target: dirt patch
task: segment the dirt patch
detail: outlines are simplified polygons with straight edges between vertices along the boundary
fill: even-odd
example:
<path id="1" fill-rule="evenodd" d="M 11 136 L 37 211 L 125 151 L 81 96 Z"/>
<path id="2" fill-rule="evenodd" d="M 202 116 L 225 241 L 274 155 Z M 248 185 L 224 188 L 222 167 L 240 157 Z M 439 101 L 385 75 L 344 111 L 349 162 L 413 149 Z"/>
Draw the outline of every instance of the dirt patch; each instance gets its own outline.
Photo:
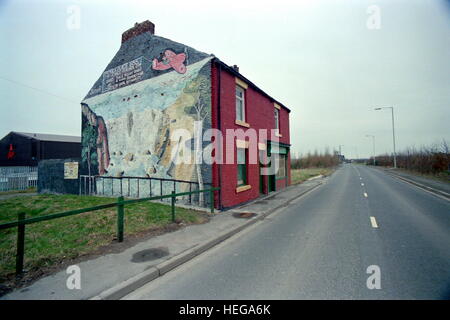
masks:
<path id="1" fill-rule="evenodd" d="M 151 261 L 157 260 L 165 256 L 169 255 L 169 251 L 167 247 L 160 247 L 156 248 L 152 248 L 143 250 L 136 253 L 132 256 L 131 262 L 138 263 L 146 262 Z"/>
<path id="2" fill-rule="evenodd" d="M 242 218 L 249 219 L 257 215 L 255 214 L 257 213 L 245 212 L 235 212 L 237 213 L 233 213 L 233 217 L 238 218 Z"/>

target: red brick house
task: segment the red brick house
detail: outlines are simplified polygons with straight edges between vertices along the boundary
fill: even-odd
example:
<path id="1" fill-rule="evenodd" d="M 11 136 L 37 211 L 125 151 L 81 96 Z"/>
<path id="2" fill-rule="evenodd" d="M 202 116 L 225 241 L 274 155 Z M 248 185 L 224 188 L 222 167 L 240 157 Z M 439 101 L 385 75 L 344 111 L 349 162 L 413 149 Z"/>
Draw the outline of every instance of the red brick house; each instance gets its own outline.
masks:
<path id="1" fill-rule="evenodd" d="M 141 179 L 158 179 L 170 182 L 128 185 L 129 194 L 140 196 L 189 191 L 193 182 L 201 189 L 211 185 L 221 188 L 215 195 L 215 206 L 219 209 L 230 208 L 257 198 L 261 195 L 283 188 L 290 184 L 290 154 L 289 109 L 239 73 L 237 66 L 230 67 L 212 55 L 201 52 L 183 44 L 155 35 L 155 25 L 146 20 L 123 33 L 121 47 L 81 103 L 82 115 L 82 148 L 80 172 L 84 175 L 99 177 L 102 189 L 118 192 L 118 188 L 113 188 L 114 179 L 134 178 Z M 219 149 L 226 161 L 210 162 L 205 161 L 177 162 L 186 154 L 190 154 L 194 148 L 196 157 L 200 148 L 202 157 L 213 157 Z M 209 140 L 203 138 L 208 130 L 221 132 L 221 138 L 208 145 L 214 145 L 211 151 L 205 152 Z M 195 139 L 198 126 L 200 131 L 201 139 Z M 275 165 L 280 170 L 266 172 Z M 266 161 L 270 157 L 270 163 L 260 163 L 260 159 Z M 185 133 L 176 136 L 181 130 Z"/>
<path id="2" fill-rule="evenodd" d="M 267 94 L 238 72 L 238 68 L 229 66 L 216 58 L 212 61 L 211 75 L 212 88 L 212 126 L 225 133 L 226 129 L 241 129 L 245 131 L 251 128 L 256 130 L 265 129 L 279 129 L 275 141 L 270 139 L 270 133 L 268 139 L 258 139 L 258 159 L 265 156 L 276 148 L 280 155 L 280 166 L 276 175 L 260 175 L 260 164 L 247 164 L 245 170 L 245 183 L 238 183 L 238 163 L 213 165 L 213 185 L 221 187 L 220 194 L 216 198 L 219 207 L 226 208 L 235 206 L 257 198 L 262 195 L 285 187 L 290 185 L 290 139 L 289 118 L 290 110 Z M 237 105 L 239 100 L 239 92 L 243 92 L 244 115 L 239 117 Z M 239 142 L 235 143 L 235 151 L 239 146 Z M 232 139 L 224 135 L 225 140 Z M 242 144 L 244 148 L 250 147 Z"/>

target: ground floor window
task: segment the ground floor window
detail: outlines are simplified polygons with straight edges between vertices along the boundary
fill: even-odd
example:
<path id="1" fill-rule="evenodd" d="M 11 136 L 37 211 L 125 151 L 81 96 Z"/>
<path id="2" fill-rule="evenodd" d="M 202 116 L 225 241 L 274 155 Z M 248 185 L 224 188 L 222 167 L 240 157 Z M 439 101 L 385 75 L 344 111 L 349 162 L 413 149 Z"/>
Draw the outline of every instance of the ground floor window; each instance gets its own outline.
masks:
<path id="1" fill-rule="evenodd" d="M 248 180 L 247 179 L 247 149 L 243 148 L 237 148 L 237 185 L 239 186 L 246 185 Z"/>
<path id="2" fill-rule="evenodd" d="M 285 178 L 287 174 L 285 173 L 287 172 L 286 165 L 287 161 L 286 160 L 286 155 L 284 154 L 278 154 L 277 160 L 278 164 L 278 170 L 276 174 L 276 178 L 278 179 Z"/>

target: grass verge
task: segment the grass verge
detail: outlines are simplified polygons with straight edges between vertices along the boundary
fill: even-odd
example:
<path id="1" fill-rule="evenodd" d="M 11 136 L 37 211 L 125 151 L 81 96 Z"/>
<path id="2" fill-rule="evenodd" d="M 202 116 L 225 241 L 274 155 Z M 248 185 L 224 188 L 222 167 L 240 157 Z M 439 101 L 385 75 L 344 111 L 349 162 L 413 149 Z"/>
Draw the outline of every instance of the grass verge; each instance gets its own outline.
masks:
<path id="1" fill-rule="evenodd" d="M 102 210 L 26 225 L 25 248 L 25 269 L 30 273 L 63 264 L 65 260 L 70 260 L 93 252 L 102 247 L 111 244 L 116 238 L 117 218 L 116 207 Z M 35 196 L 9 198 L 11 199 L 0 200 L 0 223 L 17 220 L 18 212 L 25 212 L 27 218 L 115 202 L 117 198 L 109 198 L 89 196 L 40 194 Z M 142 202 L 125 206 L 125 238 L 144 232 L 162 230 L 173 224 L 171 220 L 171 210 L 169 205 L 152 202 Z M 15 264 L 17 227 L 0 231 L 0 283 L 12 279 L 15 271 Z M 193 210 L 181 208 L 176 208 L 176 221 L 178 225 L 205 223 L 208 219 L 207 214 Z"/>
<path id="2" fill-rule="evenodd" d="M 334 170 L 334 168 L 307 168 L 303 169 L 292 169 L 291 172 L 291 184 L 296 184 L 301 183 L 312 177 L 319 175 L 327 176 L 331 174 Z"/>

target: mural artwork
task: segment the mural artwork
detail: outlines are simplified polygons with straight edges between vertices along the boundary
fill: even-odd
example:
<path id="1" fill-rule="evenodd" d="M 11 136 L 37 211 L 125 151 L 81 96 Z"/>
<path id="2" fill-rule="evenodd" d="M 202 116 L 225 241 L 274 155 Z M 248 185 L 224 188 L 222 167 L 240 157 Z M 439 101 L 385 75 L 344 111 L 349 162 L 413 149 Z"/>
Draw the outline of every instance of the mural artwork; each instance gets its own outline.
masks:
<path id="1" fill-rule="evenodd" d="M 177 54 L 169 49 L 165 49 L 160 61 L 155 58 L 151 65 L 152 69 L 169 71 L 126 86 L 117 85 L 117 88 L 85 99 L 82 104 L 82 166 L 85 174 L 115 177 L 151 177 L 192 181 L 203 184 L 203 177 L 205 170 L 201 165 L 189 164 L 175 164 L 171 155 L 175 144 L 170 141 L 171 133 L 178 129 L 186 129 L 193 133 L 195 121 L 202 121 L 204 130 L 211 127 L 210 66 L 208 57 L 187 66 L 185 65 L 186 53 Z M 138 74 L 141 67 L 138 62 L 115 70 L 123 70 L 134 80 L 133 74 Z M 108 74 L 107 87 L 123 77 L 117 71 Z M 152 194 L 169 193 L 172 189 L 158 190 Z M 149 193 L 148 186 L 141 186 L 141 194 Z M 194 145 L 187 146 L 194 151 Z M 156 184 L 151 188 L 157 188 Z"/>
<path id="2" fill-rule="evenodd" d="M 152 66 L 153 70 L 166 70 L 172 68 L 179 73 L 184 74 L 186 71 L 186 65 L 185 67 L 184 62 L 186 59 L 186 55 L 185 53 L 181 53 L 177 54 L 171 50 L 167 48 L 161 55 L 161 61 L 158 61 L 158 59 L 153 59 Z"/>
<path id="3" fill-rule="evenodd" d="M 109 154 L 107 132 L 105 121 L 101 116 L 97 116 L 86 104 L 82 103 L 83 128 L 82 137 L 82 160 L 87 163 L 88 175 L 103 175 L 108 172 L 106 169 L 109 165 L 110 156 Z"/>
<path id="4" fill-rule="evenodd" d="M 141 80 L 144 73 L 142 67 L 143 66 L 142 57 L 133 60 L 129 62 L 115 68 L 108 70 L 103 73 L 102 84 L 102 92 L 105 92 L 117 89 L 137 82 Z"/>

